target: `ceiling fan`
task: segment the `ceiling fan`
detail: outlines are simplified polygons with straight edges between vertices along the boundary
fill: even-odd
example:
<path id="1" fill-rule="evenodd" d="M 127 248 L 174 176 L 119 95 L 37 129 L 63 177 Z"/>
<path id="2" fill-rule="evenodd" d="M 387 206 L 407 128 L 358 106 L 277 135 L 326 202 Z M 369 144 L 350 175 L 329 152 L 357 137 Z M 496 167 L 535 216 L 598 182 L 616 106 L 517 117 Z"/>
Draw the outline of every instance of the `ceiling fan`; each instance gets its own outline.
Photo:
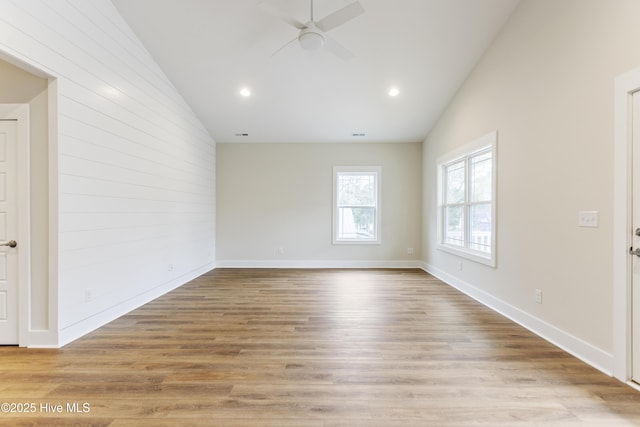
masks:
<path id="1" fill-rule="evenodd" d="M 272 5 L 268 0 L 263 0 L 257 5 L 278 17 L 286 23 L 300 30 L 298 36 L 287 43 L 271 55 L 275 55 L 297 40 L 302 48 L 313 51 L 324 47 L 329 51 L 339 57 L 347 61 L 352 59 L 356 56 L 349 50 L 327 35 L 326 32 L 344 24 L 365 12 L 364 8 L 358 0 L 330 14 L 319 21 L 314 21 L 314 1 L 310 0 L 310 20 L 304 24 L 296 19 L 285 14 Z"/>

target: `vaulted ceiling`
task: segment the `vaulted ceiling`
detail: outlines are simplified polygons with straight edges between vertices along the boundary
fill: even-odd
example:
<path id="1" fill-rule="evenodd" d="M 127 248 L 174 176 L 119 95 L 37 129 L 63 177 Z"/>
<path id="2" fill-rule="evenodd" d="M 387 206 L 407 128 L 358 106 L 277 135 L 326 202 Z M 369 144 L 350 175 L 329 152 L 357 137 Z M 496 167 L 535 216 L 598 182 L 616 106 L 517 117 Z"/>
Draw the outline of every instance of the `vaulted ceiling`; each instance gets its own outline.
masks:
<path id="1" fill-rule="evenodd" d="M 310 17 L 310 0 L 254 0 L 113 0 L 121 14 L 174 84 L 217 142 L 418 142 L 423 140 L 435 122 L 518 4 L 520 0 L 360 0 L 364 13 L 327 32 L 328 36 L 355 55 L 349 61 L 325 48 L 315 51 L 304 50 L 296 40 L 273 55 L 283 46 L 297 37 L 299 30 L 285 22 L 277 13 L 305 24 Z M 351 3 L 355 0 L 314 0 L 314 18 L 316 22 Z M 398 88 L 399 94 L 393 97 L 388 94 L 392 87 Z M 251 96 L 240 95 L 241 88 L 249 88 Z"/>

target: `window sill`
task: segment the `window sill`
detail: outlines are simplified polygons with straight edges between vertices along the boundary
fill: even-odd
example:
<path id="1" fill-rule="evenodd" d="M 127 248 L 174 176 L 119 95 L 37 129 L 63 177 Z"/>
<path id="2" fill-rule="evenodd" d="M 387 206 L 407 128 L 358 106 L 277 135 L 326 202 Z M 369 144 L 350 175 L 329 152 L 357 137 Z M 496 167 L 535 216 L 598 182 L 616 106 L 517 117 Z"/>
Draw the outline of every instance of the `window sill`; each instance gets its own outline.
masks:
<path id="1" fill-rule="evenodd" d="M 332 244 L 337 245 L 379 245 L 381 244 L 380 240 L 333 240 Z"/>
<path id="2" fill-rule="evenodd" d="M 439 244 L 437 249 L 466 259 L 495 268 L 496 268 L 496 263 L 495 254 L 488 254 L 481 252 L 463 248 L 443 244 Z"/>

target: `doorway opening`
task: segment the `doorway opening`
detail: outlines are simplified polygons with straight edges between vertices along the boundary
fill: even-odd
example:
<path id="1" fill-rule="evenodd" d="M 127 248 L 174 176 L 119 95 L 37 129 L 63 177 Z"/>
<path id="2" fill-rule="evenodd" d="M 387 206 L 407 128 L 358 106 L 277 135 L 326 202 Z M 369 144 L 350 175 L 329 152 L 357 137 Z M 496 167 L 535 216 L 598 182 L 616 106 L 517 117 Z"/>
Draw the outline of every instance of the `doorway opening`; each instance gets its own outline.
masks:
<path id="1" fill-rule="evenodd" d="M 640 246 L 640 230 L 637 236 L 635 230 L 640 228 L 640 68 L 619 76 L 615 81 L 615 100 L 614 188 L 613 307 L 613 374 L 618 379 L 640 389 L 640 252 L 635 252 Z"/>
<path id="2" fill-rule="evenodd" d="M 10 128 L 14 124 L 16 128 L 14 146 L 15 156 L 9 171 L 2 171 L 9 180 L 4 183 L 0 182 L 0 197 L 3 190 L 16 192 L 10 207 L 8 201 L 0 202 L 0 208 L 6 208 L 10 215 L 3 211 L 8 222 L 0 225 L 0 245 L 15 240 L 16 247 L 0 246 L 0 286 L 4 275 L 12 268 L 11 279 L 7 276 L 5 282 L 14 281 L 16 295 L 9 294 L 11 287 L 0 290 L 0 319 L 10 320 L 15 317 L 16 334 L 0 331 L 0 344 L 11 345 L 48 347 L 57 345 L 57 322 L 53 297 L 56 293 L 52 257 L 55 253 L 51 248 L 58 230 L 50 214 L 57 199 L 57 178 L 53 175 L 57 167 L 54 150 L 56 137 L 54 133 L 57 96 L 57 81 L 51 76 L 0 52 L 0 121 Z M 4 145 L 10 143 L 5 138 Z"/>

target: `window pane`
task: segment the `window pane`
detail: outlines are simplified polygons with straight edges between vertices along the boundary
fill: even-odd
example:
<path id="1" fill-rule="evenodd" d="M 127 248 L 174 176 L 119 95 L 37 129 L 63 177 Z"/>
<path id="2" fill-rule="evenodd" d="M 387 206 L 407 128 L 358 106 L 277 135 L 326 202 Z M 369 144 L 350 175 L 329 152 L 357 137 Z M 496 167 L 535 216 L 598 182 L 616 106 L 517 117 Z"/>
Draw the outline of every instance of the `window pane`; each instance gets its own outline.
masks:
<path id="1" fill-rule="evenodd" d="M 465 199 L 465 164 L 464 160 L 445 167 L 445 182 L 446 190 L 444 204 L 451 204 L 464 203 Z"/>
<path id="2" fill-rule="evenodd" d="M 372 239 L 376 238 L 375 216 L 375 208 L 369 207 L 342 207 L 338 209 L 338 239 Z"/>
<path id="3" fill-rule="evenodd" d="M 471 202 L 491 201 L 492 197 L 492 153 L 488 152 L 475 156 L 470 159 L 470 168 Z"/>
<path id="4" fill-rule="evenodd" d="M 470 240 L 469 244 L 470 249 L 488 253 L 491 253 L 492 229 L 492 220 L 491 203 L 470 206 Z"/>
<path id="5" fill-rule="evenodd" d="M 338 206 L 376 206 L 376 189 L 375 174 L 338 174 Z"/>
<path id="6" fill-rule="evenodd" d="M 444 237 L 444 243 L 453 245 L 464 246 L 464 208 L 461 206 L 449 206 L 444 209 L 445 218 Z"/>
<path id="7" fill-rule="evenodd" d="M 493 131 L 462 147 L 440 157 L 437 161 L 438 182 L 437 199 L 439 206 L 437 210 L 438 240 L 438 249 L 494 267 L 496 266 L 496 222 L 495 214 L 497 158 L 496 154 L 497 132 Z"/>

